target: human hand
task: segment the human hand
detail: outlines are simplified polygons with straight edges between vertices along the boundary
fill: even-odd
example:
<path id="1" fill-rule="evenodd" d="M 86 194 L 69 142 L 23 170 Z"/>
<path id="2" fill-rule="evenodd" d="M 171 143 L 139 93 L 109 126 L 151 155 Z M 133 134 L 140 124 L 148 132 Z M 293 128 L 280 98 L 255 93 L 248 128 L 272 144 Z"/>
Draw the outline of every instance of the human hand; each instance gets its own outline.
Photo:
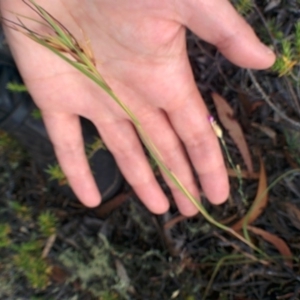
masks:
<path id="1" fill-rule="evenodd" d="M 176 0 L 92 0 L 88 1 L 72 0 L 41 0 L 37 2 L 64 25 L 79 40 L 89 40 L 95 56 L 99 71 L 118 96 L 133 111 L 161 154 L 165 163 L 195 197 L 199 198 L 199 193 L 194 180 L 189 161 L 191 161 L 199 176 L 202 187 L 209 200 L 215 204 L 223 203 L 228 195 L 229 188 L 226 170 L 217 139 L 208 121 L 208 112 L 195 84 L 187 56 L 185 44 L 185 27 L 189 28 L 201 38 L 215 45 L 232 62 L 243 67 L 259 69 L 269 67 L 275 60 L 274 54 L 259 42 L 252 30 L 226 0 L 188 0 L 184 1 Z M 128 116 L 102 90 L 55 55 L 18 33 L 6 27 L 6 33 L 15 58 L 27 87 L 40 109 L 61 166 L 78 198 L 87 206 L 95 206 L 99 204 L 100 196 L 85 157 L 79 121 L 79 115 L 91 120 L 95 125 L 105 143 L 114 156 L 122 172 L 139 197 L 153 213 L 163 213 L 168 209 L 169 203 L 155 179 L 144 154 L 138 137 Z M 14 18 L 8 11 L 36 18 L 35 14 L 19 0 L 0 0 L 2 16 L 8 19 Z M 188 216 L 195 214 L 197 210 L 166 177 L 180 212 Z M 30 22 L 30 28 L 38 33 L 46 29 L 42 26 Z"/>

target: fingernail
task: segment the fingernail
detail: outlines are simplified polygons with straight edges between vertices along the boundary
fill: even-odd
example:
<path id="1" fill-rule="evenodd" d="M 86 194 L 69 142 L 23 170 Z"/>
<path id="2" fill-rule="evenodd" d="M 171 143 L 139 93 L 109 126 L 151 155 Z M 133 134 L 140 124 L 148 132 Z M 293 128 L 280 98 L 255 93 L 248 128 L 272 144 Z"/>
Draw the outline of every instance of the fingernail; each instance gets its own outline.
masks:
<path id="1" fill-rule="evenodd" d="M 262 43 L 261 42 L 261 47 L 264 52 L 266 52 L 266 54 L 270 55 L 274 55 L 274 53 L 272 49 L 266 45 Z"/>

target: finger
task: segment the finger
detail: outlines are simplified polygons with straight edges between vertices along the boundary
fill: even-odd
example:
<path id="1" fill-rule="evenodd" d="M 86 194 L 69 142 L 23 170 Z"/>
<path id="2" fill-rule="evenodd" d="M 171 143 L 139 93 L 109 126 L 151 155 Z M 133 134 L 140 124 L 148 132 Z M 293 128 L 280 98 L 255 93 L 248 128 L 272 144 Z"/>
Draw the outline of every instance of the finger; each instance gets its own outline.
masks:
<path id="1" fill-rule="evenodd" d="M 83 138 L 82 139 L 79 117 L 74 115 L 61 114 L 57 112 L 53 113 L 47 113 L 43 112 L 43 118 L 51 140 L 54 146 L 55 152 L 60 165 L 69 183 L 79 200 L 85 205 L 89 207 L 94 207 L 100 204 L 101 200 L 101 196 L 92 174 L 85 154 Z"/>
<path id="2" fill-rule="evenodd" d="M 190 158 L 198 174 L 204 192 L 209 200 L 214 204 L 218 204 L 222 203 L 227 199 L 229 192 L 229 186 L 227 174 L 219 144 L 208 120 L 209 115 L 204 103 L 195 85 L 190 93 L 181 104 L 181 105 L 172 110 L 168 111 L 169 118 L 175 130 L 183 142 L 186 148 Z"/>
<path id="3" fill-rule="evenodd" d="M 252 29 L 227 0 L 196 1 L 191 0 L 189 1 L 179 1 L 182 5 L 183 17 L 187 26 L 201 38 L 208 42 L 217 46 L 221 53 L 231 61 L 237 65 L 247 68 L 262 69 L 270 67 L 275 62 L 275 55 L 269 48 L 262 44 Z"/>
<path id="4" fill-rule="evenodd" d="M 146 114 L 139 118 L 143 128 L 152 142 L 158 150 L 161 156 L 163 161 L 169 170 L 174 173 L 183 185 L 196 199 L 200 199 L 200 193 L 197 188 L 191 168 L 190 163 L 181 142 L 166 117 L 165 113 L 157 109 L 153 111 L 148 110 Z M 178 188 L 174 182 L 162 171 L 162 174 L 171 191 L 178 208 L 181 213 L 186 216 L 194 216 L 198 211 L 197 209 Z"/>
<path id="5" fill-rule="evenodd" d="M 165 213 L 169 208 L 169 203 L 167 199 L 156 180 L 151 169 L 141 146 L 140 142 L 134 129 L 130 122 L 126 120 L 119 121 L 112 123 L 102 123 L 96 120 L 94 123 L 98 129 L 102 138 L 114 157 L 120 169 L 127 181 L 133 188 L 138 196 L 150 211 L 157 214 Z"/>

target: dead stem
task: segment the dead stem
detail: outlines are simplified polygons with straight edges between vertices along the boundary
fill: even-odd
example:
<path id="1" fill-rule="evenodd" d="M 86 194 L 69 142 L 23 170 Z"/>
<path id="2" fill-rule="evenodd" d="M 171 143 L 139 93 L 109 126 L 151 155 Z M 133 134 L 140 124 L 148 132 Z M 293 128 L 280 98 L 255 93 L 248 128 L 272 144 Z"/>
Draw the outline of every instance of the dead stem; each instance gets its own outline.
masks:
<path id="1" fill-rule="evenodd" d="M 273 110 L 283 119 L 289 123 L 293 126 L 298 129 L 300 129 L 300 123 L 296 121 L 295 121 L 287 116 L 278 108 L 273 104 L 269 96 L 265 93 L 263 89 L 260 85 L 256 79 L 254 74 L 251 70 L 247 69 L 247 71 L 252 81 L 252 82 L 262 97 Z"/>

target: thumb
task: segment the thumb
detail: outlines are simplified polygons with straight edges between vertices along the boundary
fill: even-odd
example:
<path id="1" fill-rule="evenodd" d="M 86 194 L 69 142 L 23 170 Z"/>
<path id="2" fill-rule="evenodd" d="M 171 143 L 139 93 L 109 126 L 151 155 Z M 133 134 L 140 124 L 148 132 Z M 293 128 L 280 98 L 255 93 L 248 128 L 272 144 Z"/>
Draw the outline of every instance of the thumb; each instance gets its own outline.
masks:
<path id="1" fill-rule="evenodd" d="M 250 26 L 237 12 L 228 0 L 191 0 L 187 1 L 179 1 L 181 4 L 180 10 L 185 22 L 185 25 L 202 39 L 216 46 L 225 57 L 235 64 L 245 68 L 262 69 L 270 67 L 275 62 L 275 54 L 266 46 L 262 44 Z"/>

